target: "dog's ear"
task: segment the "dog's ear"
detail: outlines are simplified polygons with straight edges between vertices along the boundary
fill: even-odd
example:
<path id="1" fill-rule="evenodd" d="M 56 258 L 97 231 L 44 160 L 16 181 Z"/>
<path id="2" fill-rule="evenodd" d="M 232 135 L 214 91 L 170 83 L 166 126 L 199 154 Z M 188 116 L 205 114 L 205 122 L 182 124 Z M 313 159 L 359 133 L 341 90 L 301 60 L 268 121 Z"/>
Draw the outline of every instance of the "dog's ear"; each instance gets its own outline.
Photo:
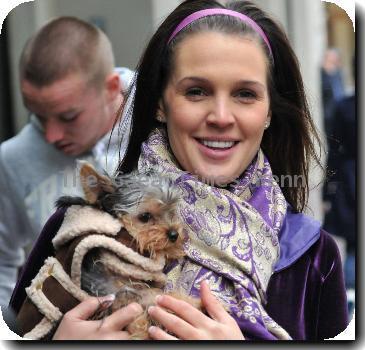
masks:
<path id="1" fill-rule="evenodd" d="M 99 174 L 94 168 L 91 164 L 83 161 L 79 161 L 80 171 L 80 179 L 81 183 L 85 196 L 86 201 L 91 204 L 93 204 L 104 194 L 111 193 L 115 193 L 115 187 L 111 179 L 106 176 Z"/>

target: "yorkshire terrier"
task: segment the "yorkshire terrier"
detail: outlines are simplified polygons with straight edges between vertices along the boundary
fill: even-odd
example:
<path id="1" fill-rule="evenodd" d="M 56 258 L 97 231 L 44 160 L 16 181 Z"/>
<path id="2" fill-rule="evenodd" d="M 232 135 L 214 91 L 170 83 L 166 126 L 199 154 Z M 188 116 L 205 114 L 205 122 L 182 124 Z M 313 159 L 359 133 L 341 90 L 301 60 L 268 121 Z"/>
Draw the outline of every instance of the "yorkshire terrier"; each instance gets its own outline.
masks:
<path id="1" fill-rule="evenodd" d="M 155 174 L 130 174 L 117 176 L 113 179 L 105 175 L 99 175 L 92 166 L 83 162 L 80 169 L 80 176 L 85 198 L 75 197 L 61 197 L 57 204 L 61 206 L 76 204 L 81 205 L 89 205 L 107 212 L 121 221 L 124 227 L 117 235 L 116 240 L 143 256 L 153 259 L 164 257 L 167 262 L 183 257 L 183 229 L 177 214 L 177 204 L 179 200 L 179 193 L 171 181 Z M 148 329 L 150 325 L 156 324 L 148 315 L 147 310 L 149 306 L 154 304 L 155 297 L 163 292 L 164 280 L 156 280 L 141 279 L 136 276 L 124 276 L 109 269 L 102 263 L 102 259 L 105 254 L 113 255 L 113 253 L 106 252 L 104 248 L 98 248 L 90 251 L 85 258 L 82 265 L 81 286 L 88 294 L 95 296 L 102 296 L 114 293 L 116 297 L 112 305 L 102 304 L 92 319 L 102 319 L 116 310 L 133 302 L 139 303 L 144 308 L 144 313 L 128 326 L 132 339 L 148 339 Z M 201 309 L 200 300 L 177 292 L 167 293 L 188 302 L 197 308 Z"/>

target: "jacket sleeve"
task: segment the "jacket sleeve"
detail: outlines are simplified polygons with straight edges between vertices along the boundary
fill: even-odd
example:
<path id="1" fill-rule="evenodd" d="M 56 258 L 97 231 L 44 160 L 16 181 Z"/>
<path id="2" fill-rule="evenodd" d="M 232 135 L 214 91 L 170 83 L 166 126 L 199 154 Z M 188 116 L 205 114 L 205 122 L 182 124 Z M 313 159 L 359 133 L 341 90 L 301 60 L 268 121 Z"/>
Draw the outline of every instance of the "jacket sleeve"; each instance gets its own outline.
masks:
<path id="1" fill-rule="evenodd" d="M 333 238 L 327 235 L 326 253 L 327 257 L 327 270 L 323 275 L 323 281 L 321 290 L 319 310 L 318 327 L 318 339 L 329 339 L 336 336 L 346 329 L 349 323 L 348 316 L 348 312 L 346 292 L 343 272 L 341 260 L 338 248 Z"/>
<path id="2" fill-rule="evenodd" d="M 2 150 L 0 146 L 0 305 L 7 305 L 16 282 L 18 274 L 18 270 L 24 262 L 25 253 L 23 248 L 30 243 L 29 236 L 30 227 L 23 203 L 20 201 L 14 188 L 16 184 L 16 179 L 10 179 L 7 175 L 2 156 Z"/>

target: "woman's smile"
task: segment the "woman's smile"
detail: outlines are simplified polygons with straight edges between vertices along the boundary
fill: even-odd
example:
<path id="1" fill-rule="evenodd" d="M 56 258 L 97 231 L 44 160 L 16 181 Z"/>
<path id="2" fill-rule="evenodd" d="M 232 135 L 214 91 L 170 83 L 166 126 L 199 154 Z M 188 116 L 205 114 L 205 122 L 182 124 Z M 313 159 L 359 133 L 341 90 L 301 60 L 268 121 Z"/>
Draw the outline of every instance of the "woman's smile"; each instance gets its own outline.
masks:
<path id="1" fill-rule="evenodd" d="M 233 152 L 235 152 L 236 147 L 235 147 L 238 143 L 238 141 L 232 141 L 228 139 L 223 139 L 219 140 L 217 139 L 199 138 L 195 138 L 198 144 L 198 148 L 204 157 L 210 158 L 213 160 L 222 160 L 227 159 L 232 156 Z"/>
<path id="2" fill-rule="evenodd" d="M 176 48 L 172 73 L 160 103 L 160 111 L 167 124 L 169 142 L 176 158 L 182 169 L 214 183 L 231 182 L 243 173 L 258 152 L 266 123 L 270 114 L 270 104 L 267 86 L 267 64 L 263 50 L 256 42 L 244 37 L 234 36 L 223 34 L 214 32 L 203 32 L 185 39 Z"/>

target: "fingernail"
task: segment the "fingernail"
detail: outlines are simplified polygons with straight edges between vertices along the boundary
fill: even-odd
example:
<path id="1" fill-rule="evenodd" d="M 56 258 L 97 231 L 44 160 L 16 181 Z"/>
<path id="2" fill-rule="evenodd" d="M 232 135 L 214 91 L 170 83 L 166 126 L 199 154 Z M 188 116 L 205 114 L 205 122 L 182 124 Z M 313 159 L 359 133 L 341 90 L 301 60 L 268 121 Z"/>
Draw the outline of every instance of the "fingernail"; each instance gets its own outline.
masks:
<path id="1" fill-rule="evenodd" d="M 161 295 L 157 295 L 155 299 L 155 302 L 158 303 L 162 301 L 162 296 Z"/>
<path id="2" fill-rule="evenodd" d="M 115 294 L 111 294 L 109 295 L 103 296 L 99 298 L 99 301 L 102 302 L 111 302 L 115 300 Z"/>
<path id="3" fill-rule="evenodd" d="M 153 326 L 150 326 L 148 330 L 148 332 L 152 334 L 156 332 L 157 331 L 157 327 Z"/>
<path id="4" fill-rule="evenodd" d="M 150 306 L 147 311 L 148 311 L 148 314 L 154 313 L 153 312 L 155 308 L 154 306 Z"/>

